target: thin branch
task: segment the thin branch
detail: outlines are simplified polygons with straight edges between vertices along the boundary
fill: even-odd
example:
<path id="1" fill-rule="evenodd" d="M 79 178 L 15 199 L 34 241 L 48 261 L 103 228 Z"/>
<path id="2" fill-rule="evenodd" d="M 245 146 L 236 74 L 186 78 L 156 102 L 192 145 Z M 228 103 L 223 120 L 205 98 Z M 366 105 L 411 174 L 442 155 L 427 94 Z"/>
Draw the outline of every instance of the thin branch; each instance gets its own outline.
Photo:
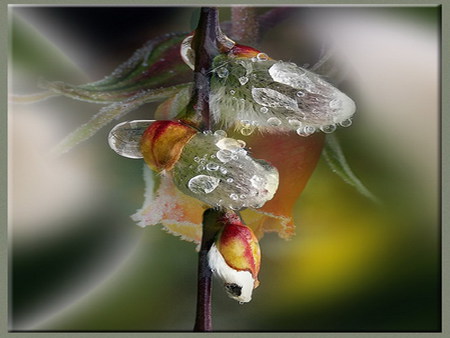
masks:
<path id="1" fill-rule="evenodd" d="M 231 38 L 242 44 L 253 46 L 255 45 L 259 38 L 259 21 L 256 12 L 256 8 L 252 6 L 251 7 L 245 6 L 233 6 L 231 9 Z"/>
<path id="2" fill-rule="evenodd" d="M 207 260 L 207 255 L 213 243 L 217 233 L 221 228 L 219 221 L 223 216 L 223 212 L 212 209 L 207 209 L 203 215 L 203 229 L 201 246 L 199 254 L 198 267 L 198 284 L 197 301 L 196 318 L 194 330 L 203 332 L 212 330 L 211 296 L 212 286 L 212 273 Z"/>
<path id="3" fill-rule="evenodd" d="M 209 105 L 209 97 L 212 59 L 219 54 L 218 38 L 221 34 L 219 25 L 217 8 L 203 7 L 201 11 L 199 22 L 192 43 L 192 47 L 195 52 L 194 87 L 193 97 L 190 104 L 196 112 L 196 115 L 201 117 L 200 129 L 205 130 L 211 129 L 211 123 Z"/>

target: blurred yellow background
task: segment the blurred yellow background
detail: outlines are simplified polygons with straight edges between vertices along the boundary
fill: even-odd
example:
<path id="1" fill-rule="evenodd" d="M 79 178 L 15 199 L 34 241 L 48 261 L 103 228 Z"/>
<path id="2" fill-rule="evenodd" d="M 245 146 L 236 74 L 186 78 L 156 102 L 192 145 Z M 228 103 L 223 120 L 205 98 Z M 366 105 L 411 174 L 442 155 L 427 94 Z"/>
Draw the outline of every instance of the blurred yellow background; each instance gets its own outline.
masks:
<path id="1" fill-rule="evenodd" d="M 311 64 L 321 46 L 333 46 L 333 55 L 346 79 L 341 88 L 358 104 L 352 127 L 336 131 L 352 170 L 381 201 L 379 206 L 362 196 L 333 173 L 322 159 L 295 207 L 297 234 L 293 240 L 285 241 L 272 234 L 261 239 L 262 259 L 260 285 L 249 304 L 241 305 L 227 297 L 218 283 L 213 284 L 213 328 L 218 331 L 310 331 L 315 332 L 440 331 L 440 166 L 439 101 L 440 13 L 438 7 L 323 7 L 294 7 L 289 17 L 263 37 L 260 48 L 273 58 Z M 129 217 L 143 202 L 143 162 L 120 157 L 108 148 L 107 137 L 111 125 L 63 156 L 54 159 L 48 153 L 61 139 L 96 113 L 101 106 L 60 97 L 30 105 L 9 104 L 9 213 L 11 297 L 10 330 L 89 331 L 192 331 L 195 316 L 197 256 L 195 246 L 163 232 L 159 227 L 138 228 Z M 10 94 L 36 93 L 38 77 L 76 83 L 101 79 L 127 58 L 148 39 L 172 31 L 190 31 L 194 8 L 134 7 L 10 7 Z M 147 105 L 120 120 L 150 119 L 156 106 Z M 229 19 L 229 8 L 222 8 L 222 21 Z"/>

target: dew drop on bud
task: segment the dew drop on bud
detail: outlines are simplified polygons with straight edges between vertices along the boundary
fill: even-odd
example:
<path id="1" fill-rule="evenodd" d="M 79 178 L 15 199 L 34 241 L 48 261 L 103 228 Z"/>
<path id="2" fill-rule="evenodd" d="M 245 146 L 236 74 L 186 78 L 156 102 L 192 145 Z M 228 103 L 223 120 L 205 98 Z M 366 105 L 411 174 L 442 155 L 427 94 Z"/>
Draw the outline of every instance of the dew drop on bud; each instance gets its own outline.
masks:
<path id="1" fill-rule="evenodd" d="M 189 180 L 188 185 L 189 190 L 195 193 L 200 194 L 204 194 L 202 193 L 208 194 L 215 190 L 219 184 L 220 180 L 220 179 L 215 177 L 204 175 L 199 175 L 194 177 Z"/>
<path id="2" fill-rule="evenodd" d="M 217 171 L 219 169 L 219 165 L 215 163 L 211 162 L 206 165 L 206 169 L 210 171 Z"/>
<path id="3" fill-rule="evenodd" d="M 233 193 L 231 195 L 230 193 L 230 198 L 235 201 L 239 199 L 237 198 L 239 198 L 237 194 Z"/>
<path id="4" fill-rule="evenodd" d="M 331 133 L 335 131 L 336 129 L 336 125 L 333 124 L 329 125 L 320 127 L 320 130 L 325 133 Z"/>
<path id="5" fill-rule="evenodd" d="M 229 162 L 232 158 L 233 154 L 230 150 L 226 149 L 221 149 L 216 153 L 216 157 L 222 162 L 225 163 Z"/>
<path id="6" fill-rule="evenodd" d="M 340 123 L 341 126 L 344 127 L 348 127 L 352 124 L 352 120 L 351 119 L 347 119 L 341 122 Z"/>
<path id="7" fill-rule="evenodd" d="M 253 128 L 249 128 L 245 127 L 247 128 L 242 128 L 240 131 L 242 135 L 247 136 L 251 135 L 253 132 Z"/>
<path id="8" fill-rule="evenodd" d="M 281 124 L 281 120 L 275 117 L 270 117 L 267 121 L 268 124 L 272 126 L 279 126 Z"/>
<path id="9" fill-rule="evenodd" d="M 240 77 L 238 78 L 240 79 L 238 79 L 241 85 L 245 85 L 249 80 L 248 77 L 244 76 Z"/>
<path id="10" fill-rule="evenodd" d="M 215 136 L 223 137 L 227 137 L 227 133 L 223 130 L 216 130 L 214 133 Z"/>
<path id="11" fill-rule="evenodd" d="M 224 67 L 221 67 L 216 70 L 217 75 L 221 78 L 225 78 L 227 77 L 229 73 L 228 69 Z"/>
<path id="12" fill-rule="evenodd" d="M 108 136 L 108 142 L 110 147 L 118 154 L 124 157 L 135 159 L 139 159 L 143 157 L 141 153 L 140 146 L 142 136 L 146 129 L 155 121 L 151 120 L 136 120 L 132 121 L 127 121 L 116 125 L 110 132 Z"/>
<path id="13" fill-rule="evenodd" d="M 256 57 L 258 61 L 265 61 L 269 59 L 268 55 L 264 53 L 258 53 Z"/>

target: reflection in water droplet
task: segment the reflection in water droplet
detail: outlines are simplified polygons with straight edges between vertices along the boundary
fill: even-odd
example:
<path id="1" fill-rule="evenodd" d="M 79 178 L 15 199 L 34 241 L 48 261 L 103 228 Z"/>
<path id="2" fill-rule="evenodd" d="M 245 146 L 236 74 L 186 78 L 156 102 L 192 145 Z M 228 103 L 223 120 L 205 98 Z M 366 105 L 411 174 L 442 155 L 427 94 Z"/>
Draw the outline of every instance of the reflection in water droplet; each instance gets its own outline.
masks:
<path id="1" fill-rule="evenodd" d="M 193 192 L 199 194 L 203 194 L 203 193 L 207 194 L 210 193 L 216 189 L 219 184 L 220 180 L 220 179 L 215 177 L 204 175 L 199 175 L 190 179 L 188 183 L 188 188 Z"/>

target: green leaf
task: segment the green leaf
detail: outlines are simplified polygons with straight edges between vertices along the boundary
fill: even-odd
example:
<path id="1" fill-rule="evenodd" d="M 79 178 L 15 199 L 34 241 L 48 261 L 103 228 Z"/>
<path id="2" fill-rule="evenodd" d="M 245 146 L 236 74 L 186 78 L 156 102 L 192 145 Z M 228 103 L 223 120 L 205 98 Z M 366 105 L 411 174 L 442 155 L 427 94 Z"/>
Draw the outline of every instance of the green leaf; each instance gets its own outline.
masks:
<path id="1" fill-rule="evenodd" d="M 356 176 L 351 169 L 346 160 L 341 147 L 335 134 L 329 134 L 326 138 L 325 145 L 324 149 L 322 153 L 326 161 L 332 170 L 334 172 L 339 176 L 347 183 L 354 187 L 357 191 L 374 202 L 376 203 L 380 203 L 378 199 L 370 192 Z"/>
<path id="2" fill-rule="evenodd" d="M 119 118 L 132 111 L 144 104 L 152 102 L 160 101 L 172 96 L 192 84 L 188 83 L 165 88 L 141 91 L 130 98 L 121 102 L 117 102 L 102 108 L 97 114 L 93 116 L 91 120 L 77 129 L 60 142 L 53 151 L 57 156 L 68 151 L 81 142 L 88 139 L 104 126 L 114 120 Z"/>
<path id="3" fill-rule="evenodd" d="M 134 52 L 130 58 L 115 69 L 112 73 L 101 80 L 81 85 L 74 85 L 59 81 L 40 81 L 39 88 L 47 90 L 46 95 L 62 95 L 78 100 L 101 104 L 118 102 L 129 99 L 145 90 L 167 87 L 187 82 L 192 80 L 192 70 L 181 60 L 180 49 L 181 41 L 186 37 L 186 33 L 175 33 L 165 35 L 149 41 L 141 48 Z M 41 100 L 41 95 L 35 94 L 28 97 L 12 98 L 15 102 L 30 102 Z"/>

